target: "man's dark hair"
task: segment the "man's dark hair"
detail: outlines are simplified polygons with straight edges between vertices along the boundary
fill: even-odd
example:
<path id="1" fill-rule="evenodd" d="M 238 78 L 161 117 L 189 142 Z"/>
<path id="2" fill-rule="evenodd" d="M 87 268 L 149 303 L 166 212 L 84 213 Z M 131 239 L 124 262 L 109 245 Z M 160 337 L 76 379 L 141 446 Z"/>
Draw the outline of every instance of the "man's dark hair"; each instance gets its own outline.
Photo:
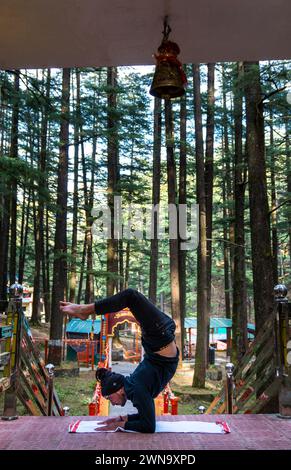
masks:
<path id="1" fill-rule="evenodd" d="M 98 368 L 96 371 L 96 379 L 101 385 L 101 392 L 103 396 L 107 396 L 118 391 L 119 389 L 123 387 L 124 383 L 124 376 L 121 374 L 113 372 L 105 368 Z"/>

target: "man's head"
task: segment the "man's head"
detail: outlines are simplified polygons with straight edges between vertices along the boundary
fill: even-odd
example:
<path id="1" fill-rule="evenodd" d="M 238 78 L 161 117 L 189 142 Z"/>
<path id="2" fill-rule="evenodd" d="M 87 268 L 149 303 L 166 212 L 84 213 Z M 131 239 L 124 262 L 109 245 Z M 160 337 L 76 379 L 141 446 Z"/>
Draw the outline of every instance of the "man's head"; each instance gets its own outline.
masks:
<path id="1" fill-rule="evenodd" d="M 96 377 L 97 381 L 101 383 L 101 390 L 102 396 L 109 400 L 112 405 L 124 406 L 127 400 L 127 398 L 124 389 L 124 375 L 112 372 L 105 368 L 98 368 L 96 372 Z"/>

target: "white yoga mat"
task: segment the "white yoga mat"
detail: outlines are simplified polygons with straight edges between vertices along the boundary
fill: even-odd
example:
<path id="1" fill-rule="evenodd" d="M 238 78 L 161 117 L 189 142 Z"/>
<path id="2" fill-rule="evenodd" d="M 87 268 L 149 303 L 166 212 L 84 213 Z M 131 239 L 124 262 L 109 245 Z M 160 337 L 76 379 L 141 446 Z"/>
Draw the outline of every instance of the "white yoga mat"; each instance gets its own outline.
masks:
<path id="1" fill-rule="evenodd" d="M 166 421 L 156 421 L 156 433 L 166 432 L 167 433 L 200 433 L 221 434 L 230 433 L 230 429 L 227 423 L 222 421 L 214 423 L 207 422 L 189 421 L 176 421 L 172 422 Z M 85 421 L 79 420 L 69 425 L 68 433 L 93 433 L 100 432 L 105 425 L 100 424 L 100 421 Z M 115 432 L 119 430 L 125 432 L 133 432 L 131 431 L 127 431 L 122 428 L 118 428 L 113 431 L 102 431 L 105 432 Z"/>

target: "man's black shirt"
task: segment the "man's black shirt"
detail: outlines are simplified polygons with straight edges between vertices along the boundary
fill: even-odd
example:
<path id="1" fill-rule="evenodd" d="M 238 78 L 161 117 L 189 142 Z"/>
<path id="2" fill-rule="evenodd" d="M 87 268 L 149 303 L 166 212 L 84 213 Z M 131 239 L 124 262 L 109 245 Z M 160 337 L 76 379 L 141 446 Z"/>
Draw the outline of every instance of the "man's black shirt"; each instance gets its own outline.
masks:
<path id="1" fill-rule="evenodd" d="M 170 381 L 176 371 L 179 360 L 179 351 L 177 347 L 177 353 L 176 357 L 165 357 L 155 353 L 147 352 L 143 360 L 135 370 L 129 377 L 125 377 L 124 384 L 125 392 L 128 398 L 138 410 L 137 414 L 128 415 L 128 420 L 125 424 L 124 429 L 126 430 L 147 433 L 155 433 L 155 409 L 154 400 Z"/>

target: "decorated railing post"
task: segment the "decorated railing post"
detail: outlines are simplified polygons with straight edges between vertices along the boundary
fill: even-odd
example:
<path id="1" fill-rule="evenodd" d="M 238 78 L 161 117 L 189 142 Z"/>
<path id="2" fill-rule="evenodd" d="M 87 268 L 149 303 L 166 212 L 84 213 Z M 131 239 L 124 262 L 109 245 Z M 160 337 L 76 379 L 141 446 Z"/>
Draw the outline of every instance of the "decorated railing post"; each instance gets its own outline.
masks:
<path id="1" fill-rule="evenodd" d="M 233 377 L 234 365 L 231 363 L 227 363 L 225 367 L 226 373 L 226 412 L 229 414 L 233 414 L 233 385 L 234 387 Z"/>
<path id="2" fill-rule="evenodd" d="M 54 365 L 52 364 L 48 364 L 44 367 L 46 367 L 48 374 L 47 386 L 48 390 L 48 391 L 47 412 L 48 416 L 52 416 L 53 397 L 54 389 L 54 382 L 53 384 L 54 378 Z"/>
<path id="3" fill-rule="evenodd" d="M 169 392 L 167 387 L 166 387 L 163 393 L 163 412 L 164 414 L 168 414 L 169 410 Z"/>
<path id="4" fill-rule="evenodd" d="M 291 418 L 291 302 L 288 302 L 287 295 L 287 289 L 285 285 L 279 284 L 274 289 L 275 299 L 278 305 L 276 321 L 277 323 L 277 373 L 281 379 L 279 394 L 279 416 L 283 418 Z"/>
<path id="5" fill-rule="evenodd" d="M 70 408 L 68 406 L 64 406 L 63 408 L 64 416 L 69 416 L 69 414 Z"/>
<path id="6" fill-rule="evenodd" d="M 174 396 L 172 396 L 170 397 L 171 407 L 171 414 L 174 415 L 178 415 L 178 406 L 179 398 Z"/>
<path id="7" fill-rule="evenodd" d="M 23 289 L 21 285 L 17 283 L 15 283 L 10 286 L 10 300 L 8 305 L 7 318 L 7 325 L 12 325 L 13 331 L 11 339 L 7 342 L 7 346 L 10 350 L 10 361 L 5 367 L 3 375 L 10 378 L 10 387 L 5 391 L 4 406 L 4 411 L 2 419 L 7 420 L 18 419 L 16 407 L 17 405 L 17 395 L 16 397 L 18 378 L 18 372 L 22 334 L 22 297 Z"/>

